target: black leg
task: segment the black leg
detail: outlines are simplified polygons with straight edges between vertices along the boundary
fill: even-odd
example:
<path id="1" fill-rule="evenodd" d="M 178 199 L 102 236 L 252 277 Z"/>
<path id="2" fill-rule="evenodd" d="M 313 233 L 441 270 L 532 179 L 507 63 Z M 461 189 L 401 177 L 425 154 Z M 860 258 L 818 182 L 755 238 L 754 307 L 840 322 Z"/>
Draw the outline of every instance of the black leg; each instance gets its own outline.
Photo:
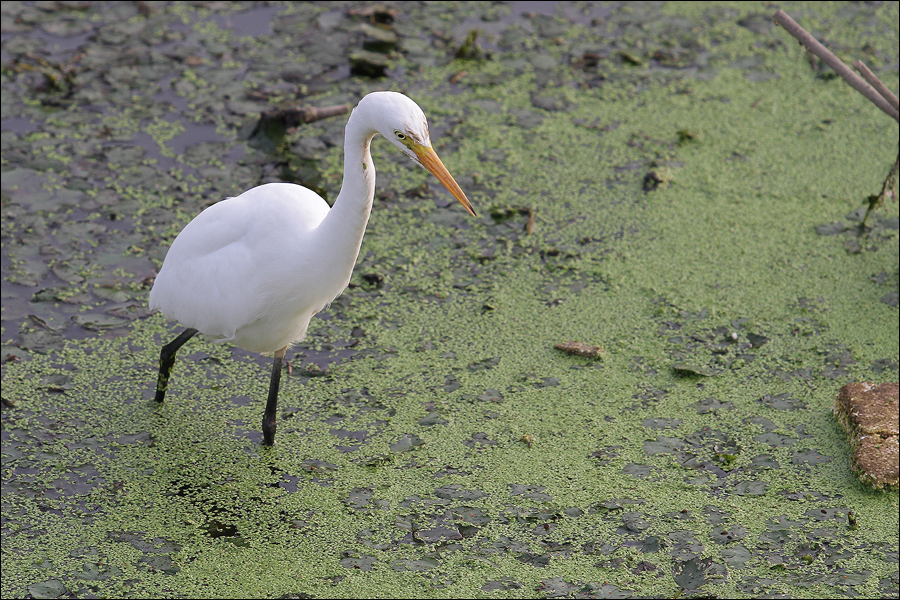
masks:
<path id="1" fill-rule="evenodd" d="M 191 338 L 198 333 L 198 329 L 188 328 L 171 342 L 163 347 L 160 354 L 160 364 L 155 399 L 158 403 L 163 401 L 167 390 L 168 380 L 174 365 L 177 351 Z"/>
<path id="2" fill-rule="evenodd" d="M 270 446 L 274 445 L 274 439 L 276 431 L 276 416 L 278 396 L 282 366 L 282 361 L 288 347 L 285 347 L 275 353 L 270 382 L 269 392 L 265 411 L 262 423 L 262 428 L 264 439 L 264 444 Z"/>

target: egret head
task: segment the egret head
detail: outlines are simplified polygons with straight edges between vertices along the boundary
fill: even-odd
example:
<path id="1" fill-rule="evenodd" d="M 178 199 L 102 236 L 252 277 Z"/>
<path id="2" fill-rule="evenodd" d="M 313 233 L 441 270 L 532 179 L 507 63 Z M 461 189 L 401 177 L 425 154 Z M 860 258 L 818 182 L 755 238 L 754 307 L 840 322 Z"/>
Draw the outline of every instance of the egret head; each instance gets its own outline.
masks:
<path id="1" fill-rule="evenodd" d="M 366 111 L 371 127 L 392 143 L 412 160 L 432 173 L 466 209 L 472 216 L 476 214 L 464 193 L 450 174 L 432 147 L 426 117 L 418 105 L 405 95 L 395 92 L 373 92 L 363 98 L 357 108 Z"/>

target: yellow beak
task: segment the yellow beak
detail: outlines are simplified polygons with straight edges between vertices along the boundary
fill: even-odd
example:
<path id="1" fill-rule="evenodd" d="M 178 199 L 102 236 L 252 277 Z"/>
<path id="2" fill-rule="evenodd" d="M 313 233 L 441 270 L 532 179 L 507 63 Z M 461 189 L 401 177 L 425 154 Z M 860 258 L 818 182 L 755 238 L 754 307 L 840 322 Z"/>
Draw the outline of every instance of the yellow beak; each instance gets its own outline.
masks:
<path id="1" fill-rule="evenodd" d="M 477 216 L 474 210 L 466 196 L 442 162 L 436 153 L 432 148 L 415 144 L 411 149 L 415 152 L 421 164 L 437 178 L 445 187 L 464 207 L 472 216 Z"/>

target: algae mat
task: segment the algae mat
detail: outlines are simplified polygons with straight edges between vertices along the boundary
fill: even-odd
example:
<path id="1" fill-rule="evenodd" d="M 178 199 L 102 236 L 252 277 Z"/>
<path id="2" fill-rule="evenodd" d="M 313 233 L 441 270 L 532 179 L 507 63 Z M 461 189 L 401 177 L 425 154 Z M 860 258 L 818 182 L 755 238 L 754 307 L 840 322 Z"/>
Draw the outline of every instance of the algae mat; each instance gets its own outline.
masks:
<path id="1" fill-rule="evenodd" d="M 898 493 L 868 491 L 852 476 L 847 440 L 829 413 L 835 392 L 847 381 L 898 379 L 898 215 L 896 202 L 874 213 L 869 231 L 857 227 L 866 196 L 877 193 L 897 150 L 898 126 L 826 70 L 811 64 L 795 41 L 772 24 L 765 4 L 395 4 L 375 10 L 363 4 L 22 4 L 3 2 L 3 410 L 2 595 L 6 597 L 421 597 L 898 596 Z M 291 351 L 292 367 L 283 380 L 277 446 L 263 449 L 259 430 L 270 360 L 197 340 L 182 349 L 164 406 L 151 401 L 158 350 L 178 329 L 144 308 L 154 270 L 182 225 L 211 202 L 269 180 L 301 181 L 333 199 L 340 184 L 342 118 L 310 123 L 271 142 L 250 137 L 259 111 L 296 101 L 311 107 L 350 103 L 375 88 L 405 91 L 424 108 L 438 150 L 480 214 L 472 220 L 421 171 L 376 139 L 377 201 L 351 286 L 311 327 L 309 339 Z M 897 3 L 783 5 L 785 10 L 847 61 L 862 57 L 893 90 L 898 86 Z M 572 340 L 605 348 L 600 359 L 566 355 L 553 347 Z"/>

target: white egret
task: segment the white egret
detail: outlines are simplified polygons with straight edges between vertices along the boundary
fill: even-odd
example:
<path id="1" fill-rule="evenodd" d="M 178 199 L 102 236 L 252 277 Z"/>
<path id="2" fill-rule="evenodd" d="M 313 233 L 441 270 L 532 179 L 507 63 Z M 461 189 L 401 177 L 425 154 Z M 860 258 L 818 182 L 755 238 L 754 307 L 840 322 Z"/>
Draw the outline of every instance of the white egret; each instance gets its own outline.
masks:
<path id="1" fill-rule="evenodd" d="M 162 348 L 155 400 L 163 402 L 178 349 L 198 332 L 216 341 L 227 342 L 250 351 L 274 354 L 268 398 L 262 424 L 264 444 L 273 445 L 276 428 L 276 412 L 282 360 L 289 345 L 304 340 L 310 319 L 341 294 L 349 283 L 373 204 L 375 185 L 375 171 L 370 152 L 370 142 L 380 133 L 415 162 L 430 171 L 474 217 L 474 208 L 432 148 L 425 114 L 410 98 L 396 92 L 374 92 L 364 97 L 348 118 L 345 133 L 343 185 L 332 207 L 313 191 L 295 184 L 268 183 L 212 205 L 195 217 L 177 236 L 167 254 L 150 293 L 149 304 L 188 329 Z"/>

